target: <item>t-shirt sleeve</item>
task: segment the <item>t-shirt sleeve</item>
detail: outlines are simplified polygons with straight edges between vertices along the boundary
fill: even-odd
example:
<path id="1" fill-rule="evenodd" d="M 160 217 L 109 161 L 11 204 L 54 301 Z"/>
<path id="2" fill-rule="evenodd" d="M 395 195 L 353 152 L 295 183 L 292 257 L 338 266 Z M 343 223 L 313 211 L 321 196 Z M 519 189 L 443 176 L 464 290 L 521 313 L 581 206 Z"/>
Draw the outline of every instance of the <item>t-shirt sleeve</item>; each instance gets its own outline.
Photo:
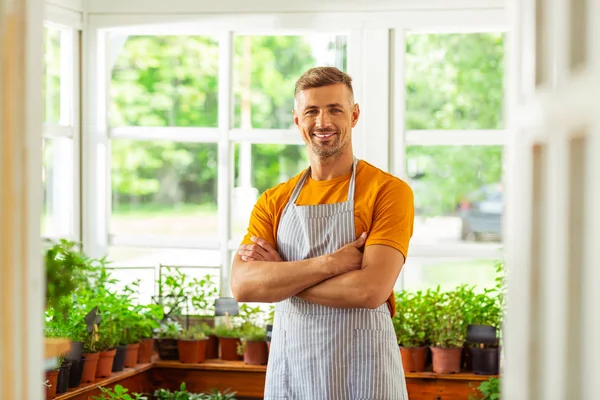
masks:
<path id="1" fill-rule="evenodd" d="M 372 225 L 367 239 L 366 246 L 378 244 L 390 246 L 400 251 L 406 260 L 408 253 L 409 243 L 413 233 L 414 217 L 414 198 L 412 190 L 405 182 L 398 180 L 388 182 L 380 189 L 375 201 Z"/>
<path id="2" fill-rule="evenodd" d="M 265 191 L 259 198 L 253 208 L 249 221 L 247 232 L 241 244 L 249 244 L 254 243 L 249 239 L 253 236 L 261 238 L 265 240 L 275 247 L 276 243 L 274 237 L 274 231 L 273 227 L 274 223 L 274 213 L 270 205 L 270 201 L 268 191 Z"/>

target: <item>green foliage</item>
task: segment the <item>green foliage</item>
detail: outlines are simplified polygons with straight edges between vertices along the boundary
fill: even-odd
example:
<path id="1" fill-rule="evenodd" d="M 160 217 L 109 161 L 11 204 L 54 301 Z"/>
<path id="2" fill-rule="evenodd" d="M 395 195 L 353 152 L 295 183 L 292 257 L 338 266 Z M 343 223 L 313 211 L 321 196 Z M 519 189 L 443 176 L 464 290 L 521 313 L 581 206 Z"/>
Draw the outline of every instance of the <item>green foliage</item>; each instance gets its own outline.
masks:
<path id="1" fill-rule="evenodd" d="M 102 393 L 100 396 L 94 396 L 92 400 L 148 400 L 148 397 L 138 393 L 132 393 L 131 396 L 128 392 L 128 389 L 118 384 L 113 388 L 105 388 L 100 386 L 99 388 Z"/>
<path id="2" fill-rule="evenodd" d="M 172 320 L 168 319 L 161 322 L 160 327 L 158 331 L 158 339 L 176 339 L 180 337 L 182 330 L 182 328 L 179 322 Z"/>
<path id="3" fill-rule="evenodd" d="M 406 291 L 396 292 L 396 303 L 397 307 L 393 322 L 399 345 L 403 347 L 422 347 L 428 345 L 430 338 L 429 332 L 431 328 L 431 316 L 434 312 L 433 306 L 435 303 L 431 301 L 434 296 L 430 290 L 425 293 L 418 291 L 414 293 Z"/>
<path id="4" fill-rule="evenodd" d="M 184 340 L 203 340 L 207 338 L 206 334 L 205 334 L 202 326 L 192 326 L 186 330 L 182 331 L 179 336 L 179 339 Z"/>
<path id="5" fill-rule="evenodd" d="M 85 285 L 89 276 L 93 261 L 88 258 L 76 249 L 77 243 L 60 238 L 59 242 L 47 249 L 45 253 L 45 263 L 47 287 L 46 292 L 46 306 L 54 308 L 57 312 L 62 313 L 66 317 L 68 310 L 69 303 L 67 299 L 75 290 Z"/>
<path id="6" fill-rule="evenodd" d="M 472 395 L 468 398 L 471 400 L 497 400 L 501 399 L 501 379 L 492 377 L 486 381 L 481 382 L 477 388 L 477 390 L 480 392 L 475 395 Z M 480 393 L 483 397 L 478 394 Z"/>
<path id="7" fill-rule="evenodd" d="M 183 314 L 186 312 L 192 315 L 205 316 L 214 316 L 214 304 L 219 295 L 218 284 L 211 275 L 208 274 L 201 278 L 191 278 L 178 268 L 164 267 L 158 282 L 159 297 L 160 303 L 164 308 L 166 315 L 174 316 Z"/>
<path id="8" fill-rule="evenodd" d="M 167 389 L 158 389 L 155 391 L 153 396 L 155 400 L 235 400 L 235 392 L 230 392 L 228 389 L 223 392 L 213 389 L 207 393 L 190 393 L 186 388 L 185 382 L 182 382 L 180 386 L 180 390 L 172 392 Z"/>

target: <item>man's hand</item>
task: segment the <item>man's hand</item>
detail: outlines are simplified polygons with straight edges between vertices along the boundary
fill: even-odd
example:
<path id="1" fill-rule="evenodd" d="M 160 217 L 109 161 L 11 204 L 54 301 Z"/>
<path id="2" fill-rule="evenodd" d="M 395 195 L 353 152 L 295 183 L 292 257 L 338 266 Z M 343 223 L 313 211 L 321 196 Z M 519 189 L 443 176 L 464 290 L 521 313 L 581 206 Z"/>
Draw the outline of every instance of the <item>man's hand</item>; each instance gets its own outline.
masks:
<path id="1" fill-rule="evenodd" d="M 327 257 L 327 264 L 335 268 L 334 273 L 335 276 L 352 271 L 361 269 L 363 265 L 363 253 L 361 249 L 365 246 L 367 235 L 364 231 L 358 239 L 342 247 Z"/>
<path id="2" fill-rule="evenodd" d="M 237 253 L 243 261 L 283 261 L 277 251 L 268 242 L 263 239 L 252 236 L 251 239 L 255 244 L 241 245 L 238 250 Z"/>

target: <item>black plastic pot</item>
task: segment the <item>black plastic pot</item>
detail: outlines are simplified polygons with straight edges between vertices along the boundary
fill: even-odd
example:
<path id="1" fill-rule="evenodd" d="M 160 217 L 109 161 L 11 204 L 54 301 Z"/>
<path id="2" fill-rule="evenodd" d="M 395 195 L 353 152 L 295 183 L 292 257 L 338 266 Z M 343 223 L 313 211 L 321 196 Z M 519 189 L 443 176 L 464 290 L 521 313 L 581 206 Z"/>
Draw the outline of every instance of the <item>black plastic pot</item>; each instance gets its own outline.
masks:
<path id="1" fill-rule="evenodd" d="M 116 347 L 116 354 L 114 360 L 112 368 L 112 372 L 118 372 L 123 371 L 124 367 L 126 351 L 127 346 L 125 345 L 121 345 Z"/>
<path id="2" fill-rule="evenodd" d="M 497 336 L 497 328 L 492 326 L 484 325 L 468 325 L 467 330 L 467 342 L 480 344 L 493 345 L 497 344 L 498 339 Z"/>
<path id="3" fill-rule="evenodd" d="M 81 359 L 83 350 L 83 342 L 71 342 L 69 351 L 66 355 L 65 358 L 70 361 L 79 360 Z"/>
<path id="4" fill-rule="evenodd" d="M 58 375 L 57 382 L 56 393 L 58 394 L 62 393 L 66 393 L 68 389 L 68 385 L 70 377 L 70 371 L 72 366 L 72 362 L 68 360 L 64 360 L 62 364 Z"/>
<path id="5" fill-rule="evenodd" d="M 271 341 L 272 336 L 272 332 L 273 326 L 269 324 L 266 327 L 266 341 L 269 342 Z"/>
<path id="6" fill-rule="evenodd" d="M 85 357 L 81 357 L 79 360 L 75 360 L 71 361 L 72 364 L 70 369 L 68 387 L 73 388 L 80 386 L 83 371 L 83 367 L 85 362 Z"/>
<path id="7" fill-rule="evenodd" d="M 177 339 L 164 338 L 162 339 L 158 339 L 156 340 L 159 356 L 161 360 L 178 360 L 179 358 Z"/>
<path id="8" fill-rule="evenodd" d="M 499 353 L 498 348 L 481 348 L 471 347 L 473 373 L 483 375 L 495 375 L 499 373 Z"/>

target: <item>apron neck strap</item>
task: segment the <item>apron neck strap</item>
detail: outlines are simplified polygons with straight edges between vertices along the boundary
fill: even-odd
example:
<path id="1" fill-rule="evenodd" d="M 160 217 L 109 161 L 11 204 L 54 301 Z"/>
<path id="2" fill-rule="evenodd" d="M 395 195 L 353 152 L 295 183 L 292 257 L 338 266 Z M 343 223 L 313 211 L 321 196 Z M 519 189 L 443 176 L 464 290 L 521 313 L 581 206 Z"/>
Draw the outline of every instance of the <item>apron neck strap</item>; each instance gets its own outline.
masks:
<path id="1" fill-rule="evenodd" d="M 302 176 L 293 191 L 290 200 L 294 205 L 307 179 L 311 172 L 311 168 L 309 167 Z M 353 159 L 353 164 L 352 173 L 348 190 L 347 201 L 354 201 L 355 186 L 356 174 L 356 168 L 359 160 L 355 157 Z"/>

